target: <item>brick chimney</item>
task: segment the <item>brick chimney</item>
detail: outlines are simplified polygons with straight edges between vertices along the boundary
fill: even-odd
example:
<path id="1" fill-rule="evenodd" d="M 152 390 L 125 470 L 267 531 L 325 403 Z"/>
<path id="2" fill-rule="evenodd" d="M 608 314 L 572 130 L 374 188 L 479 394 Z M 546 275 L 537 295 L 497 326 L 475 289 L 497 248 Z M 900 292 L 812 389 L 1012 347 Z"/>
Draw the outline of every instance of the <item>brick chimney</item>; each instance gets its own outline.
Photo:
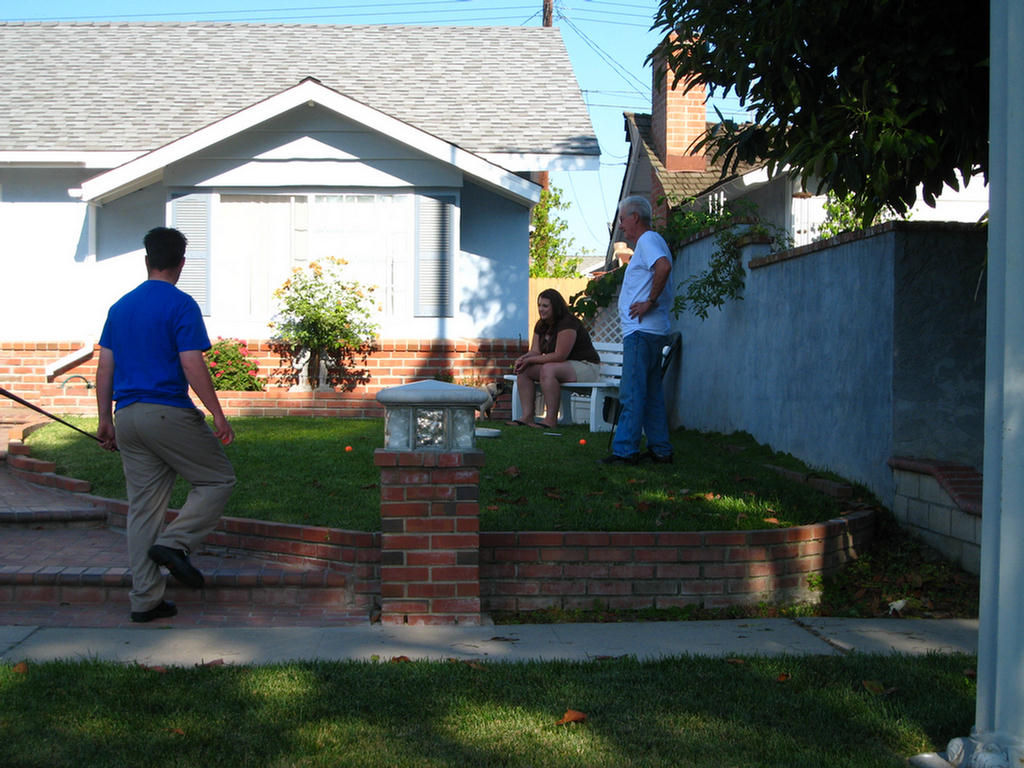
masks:
<path id="1" fill-rule="evenodd" d="M 694 153 L 691 146 L 706 130 L 705 90 L 703 85 L 697 85 L 685 94 L 685 80 L 673 88 L 677 78 L 662 59 L 654 64 L 654 83 L 652 91 L 652 112 L 651 129 L 655 150 L 658 156 L 668 171 L 706 171 L 706 159 L 703 152 Z"/>

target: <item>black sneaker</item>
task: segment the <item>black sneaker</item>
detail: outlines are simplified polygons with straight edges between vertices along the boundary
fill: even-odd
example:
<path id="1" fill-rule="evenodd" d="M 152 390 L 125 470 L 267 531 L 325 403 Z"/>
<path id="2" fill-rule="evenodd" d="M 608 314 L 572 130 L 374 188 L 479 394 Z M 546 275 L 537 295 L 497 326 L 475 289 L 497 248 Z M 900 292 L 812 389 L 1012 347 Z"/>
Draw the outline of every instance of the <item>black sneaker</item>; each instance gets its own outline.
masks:
<path id="1" fill-rule="evenodd" d="M 146 611 L 135 611 L 131 612 L 130 617 L 132 622 L 142 623 L 149 622 L 155 619 L 168 618 L 175 616 L 178 612 L 173 602 L 162 600 L 158 605 L 151 609 Z"/>
<path id="2" fill-rule="evenodd" d="M 621 456 L 614 454 L 610 454 L 607 456 L 598 460 L 598 464 L 611 465 L 637 465 L 639 462 L 639 456 L 636 454 L 626 457 Z"/>
<path id="3" fill-rule="evenodd" d="M 161 545 L 153 545 L 148 551 L 149 558 L 159 565 L 166 567 L 179 582 L 193 589 L 201 589 L 204 585 L 204 578 L 202 573 L 192 565 L 186 552 Z"/>
<path id="4" fill-rule="evenodd" d="M 673 464 L 673 454 L 659 455 L 648 449 L 640 458 L 645 461 L 650 461 L 657 464 Z"/>

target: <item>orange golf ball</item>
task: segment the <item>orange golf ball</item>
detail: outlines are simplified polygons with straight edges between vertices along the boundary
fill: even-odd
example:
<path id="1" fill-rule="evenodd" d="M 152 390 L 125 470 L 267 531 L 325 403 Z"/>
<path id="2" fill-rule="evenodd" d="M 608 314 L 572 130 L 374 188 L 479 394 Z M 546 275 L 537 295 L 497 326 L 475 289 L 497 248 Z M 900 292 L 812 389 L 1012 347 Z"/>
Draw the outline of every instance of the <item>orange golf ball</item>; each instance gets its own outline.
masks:
<path id="1" fill-rule="evenodd" d="M 581 438 L 579 441 L 579 444 L 582 445 L 586 445 L 586 439 Z"/>
<path id="2" fill-rule="evenodd" d="M 347 452 L 351 452 L 353 449 L 351 445 L 347 445 L 344 450 Z"/>

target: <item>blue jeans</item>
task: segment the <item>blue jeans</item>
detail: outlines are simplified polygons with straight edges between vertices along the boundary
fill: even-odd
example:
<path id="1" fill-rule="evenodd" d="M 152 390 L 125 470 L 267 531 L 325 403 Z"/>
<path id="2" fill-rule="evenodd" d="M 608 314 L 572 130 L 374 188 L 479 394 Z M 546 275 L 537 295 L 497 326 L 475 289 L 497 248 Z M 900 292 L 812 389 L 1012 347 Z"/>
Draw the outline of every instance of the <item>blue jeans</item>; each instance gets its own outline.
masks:
<path id="1" fill-rule="evenodd" d="M 641 434 L 646 433 L 648 449 L 660 456 L 672 455 L 673 450 L 669 437 L 666 409 L 662 384 L 661 363 L 663 347 L 669 343 L 669 336 L 638 331 L 626 336 L 623 340 L 623 367 L 620 388 L 620 400 L 622 408 L 611 451 L 617 456 L 628 457 L 639 453 Z"/>

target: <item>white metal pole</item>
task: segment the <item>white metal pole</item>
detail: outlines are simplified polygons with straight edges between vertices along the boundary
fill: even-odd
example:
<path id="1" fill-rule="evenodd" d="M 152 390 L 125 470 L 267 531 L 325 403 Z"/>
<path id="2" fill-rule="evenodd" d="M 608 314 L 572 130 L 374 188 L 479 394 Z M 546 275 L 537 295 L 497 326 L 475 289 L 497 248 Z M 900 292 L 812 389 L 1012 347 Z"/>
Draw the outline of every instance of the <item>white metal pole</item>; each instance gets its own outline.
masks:
<path id="1" fill-rule="evenodd" d="M 968 768 L 999 768 L 1024 765 L 1024 127 L 1024 4 L 1018 0 L 991 0 L 990 89 L 989 219 L 986 350 L 986 395 L 978 677 L 975 723 L 970 738 L 953 738 L 943 755 L 922 755 L 910 761 L 917 766 L 953 765 Z"/>

